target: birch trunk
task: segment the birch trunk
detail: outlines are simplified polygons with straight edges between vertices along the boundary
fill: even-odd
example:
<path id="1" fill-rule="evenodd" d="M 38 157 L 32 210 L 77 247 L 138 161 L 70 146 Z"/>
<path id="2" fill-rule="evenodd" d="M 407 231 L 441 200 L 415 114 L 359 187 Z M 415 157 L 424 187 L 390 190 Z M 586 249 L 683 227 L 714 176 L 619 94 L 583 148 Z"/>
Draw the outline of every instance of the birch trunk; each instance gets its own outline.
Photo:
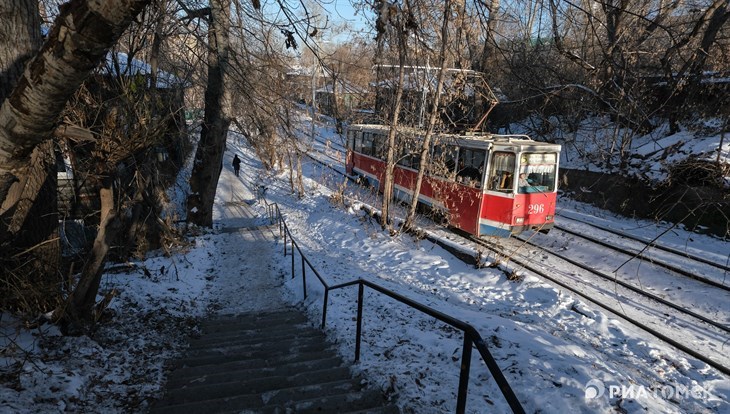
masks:
<path id="1" fill-rule="evenodd" d="M 4 100 L 10 93 L 21 74 L 25 63 L 30 59 L 41 44 L 40 18 L 37 0 L 2 0 L 0 4 L 0 34 L 0 63 L 0 102 Z"/>

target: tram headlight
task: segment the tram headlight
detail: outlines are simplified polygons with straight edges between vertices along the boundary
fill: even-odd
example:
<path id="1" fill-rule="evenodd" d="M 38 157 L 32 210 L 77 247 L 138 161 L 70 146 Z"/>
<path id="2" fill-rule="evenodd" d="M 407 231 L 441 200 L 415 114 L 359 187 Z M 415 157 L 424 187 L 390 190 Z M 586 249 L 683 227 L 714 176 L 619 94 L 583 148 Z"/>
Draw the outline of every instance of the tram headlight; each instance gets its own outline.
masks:
<path id="1" fill-rule="evenodd" d="M 546 215 L 545 220 L 548 221 L 553 221 L 553 217 L 554 219 L 553 215 Z"/>
<path id="2" fill-rule="evenodd" d="M 518 217 L 516 218 L 515 219 L 515 224 L 519 225 L 524 224 L 524 218 L 522 217 Z"/>

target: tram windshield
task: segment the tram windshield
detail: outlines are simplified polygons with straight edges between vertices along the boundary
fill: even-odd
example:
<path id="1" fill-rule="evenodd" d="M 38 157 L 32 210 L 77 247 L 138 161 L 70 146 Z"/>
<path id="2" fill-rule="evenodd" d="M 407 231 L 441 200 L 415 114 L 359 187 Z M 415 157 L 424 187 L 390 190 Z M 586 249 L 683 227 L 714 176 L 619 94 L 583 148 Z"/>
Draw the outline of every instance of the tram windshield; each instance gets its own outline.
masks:
<path id="1" fill-rule="evenodd" d="M 520 163 L 518 183 L 518 193 L 536 193 L 553 192 L 555 189 L 557 162 L 557 153 L 523 153 L 520 157 Z"/>

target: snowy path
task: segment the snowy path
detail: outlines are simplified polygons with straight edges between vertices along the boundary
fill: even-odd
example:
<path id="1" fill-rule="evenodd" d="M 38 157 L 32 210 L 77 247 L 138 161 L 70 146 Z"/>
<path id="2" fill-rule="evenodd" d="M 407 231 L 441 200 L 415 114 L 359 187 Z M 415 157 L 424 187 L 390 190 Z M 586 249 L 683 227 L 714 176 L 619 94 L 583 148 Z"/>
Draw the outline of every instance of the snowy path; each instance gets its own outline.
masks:
<path id="1" fill-rule="evenodd" d="M 213 261 L 213 265 L 217 271 L 211 290 L 212 303 L 210 309 L 222 314 L 235 314 L 258 310 L 272 311 L 290 306 L 282 296 L 283 273 L 276 264 L 278 260 L 283 260 L 282 256 L 275 251 L 275 226 L 269 226 L 266 219 L 258 217 L 248 204 L 255 202 L 255 196 L 243 181 L 252 177 L 235 177 L 229 166 L 232 155 L 227 153 L 225 161 L 226 168 L 222 171 L 217 189 L 213 218 L 215 227 L 223 232 L 215 241 L 217 254 Z M 245 175 L 246 164 L 240 174 Z"/>

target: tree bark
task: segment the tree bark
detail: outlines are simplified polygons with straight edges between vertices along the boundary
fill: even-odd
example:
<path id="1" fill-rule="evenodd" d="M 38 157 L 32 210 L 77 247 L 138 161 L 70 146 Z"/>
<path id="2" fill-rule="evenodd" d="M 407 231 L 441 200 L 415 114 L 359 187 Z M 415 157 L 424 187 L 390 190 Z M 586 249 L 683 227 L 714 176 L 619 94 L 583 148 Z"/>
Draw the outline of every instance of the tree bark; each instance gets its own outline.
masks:
<path id="1" fill-rule="evenodd" d="M 21 74 L 26 61 L 30 59 L 41 44 L 40 18 L 37 0 L 3 0 L 0 4 L 0 46 L 0 103 L 10 94 Z"/>
<path id="2" fill-rule="evenodd" d="M 57 201 L 57 181 L 54 151 L 55 143 L 51 140 L 45 140 L 33 153 L 25 191 L 12 213 L 7 215 L 6 235 L 10 235 L 0 247 L 3 253 L 0 259 L 0 306 L 11 307 L 30 315 L 36 315 L 54 309 L 62 300 L 58 287 L 62 277 L 59 272 L 60 262 L 60 249 Z"/>
<path id="3" fill-rule="evenodd" d="M 492 62 L 496 56 L 496 42 L 494 36 L 498 22 L 497 17 L 499 11 L 501 0 L 490 0 L 483 3 L 488 11 L 489 15 L 486 22 L 485 33 L 485 39 L 479 63 L 477 70 L 485 73 L 489 72 Z"/>
<path id="4" fill-rule="evenodd" d="M 0 21 L 0 102 L 4 101 L 10 94 L 22 72 L 24 65 L 33 55 L 41 45 L 40 18 L 37 1 L 27 0 L 7 0 L 0 3 L 0 13 L 3 17 Z M 21 188 L 16 188 L 17 198 L 25 201 L 23 208 L 16 208 L 4 214 L 5 210 L 1 206 L 4 200 L 0 199 L 0 217 L 3 221 L 0 225 L 0 244 L 7 255 L 2 258 L 6 269 L 15 267 L 9 257 L 14 256 L 19 252 L 45 240 L 40 238 L 42 231 L 26 232 L 22 237 L 11 237 L 19 232 L 25 221 L 25 215 L 13 213 L 28 211 L 37 195 L 32 193 L 23 199 L 19 193 Z M 34 177 L 30 186 L 37 192 L 46 185 L 44 167 L 39 164 L 40 168 L 33 168 Z M 53 153 L 51 144 L 39 153 L 44 155 Z M 42 160 L 44 156 L 35 156 L 36 160 Z M 4 187 L 0 184 L 0 194 Z"/>
<path id="5" fill-rule="evenodd" d="M 229 101 L 225 81 L 228 63 L 231 0 L 212 0 L 210 4 L 209 49 L 208 82 L 205 94 L 205 109 L 203 125 L 190 180 L 191 193 L 187 200 L 187 217 L 189 223 L 211 228 L 213 206 L 217 185 L 222 168 L 222 162 L 230 120 Z"/>

